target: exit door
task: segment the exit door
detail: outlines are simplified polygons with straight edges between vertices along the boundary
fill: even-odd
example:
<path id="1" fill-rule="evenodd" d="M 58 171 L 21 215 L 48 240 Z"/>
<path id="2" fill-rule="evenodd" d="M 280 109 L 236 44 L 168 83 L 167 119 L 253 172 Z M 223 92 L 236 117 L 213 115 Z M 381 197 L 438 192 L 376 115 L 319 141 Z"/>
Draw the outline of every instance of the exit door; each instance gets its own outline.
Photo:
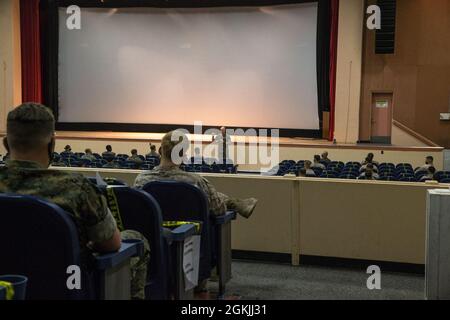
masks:
<path id="1" fill-rule="evenodd" d="M 391 144 L 392 127 L 393 95 L 392 93 L 372 93 L 372 102 L 371 125 L 371 142 L 381 144 Z"/>

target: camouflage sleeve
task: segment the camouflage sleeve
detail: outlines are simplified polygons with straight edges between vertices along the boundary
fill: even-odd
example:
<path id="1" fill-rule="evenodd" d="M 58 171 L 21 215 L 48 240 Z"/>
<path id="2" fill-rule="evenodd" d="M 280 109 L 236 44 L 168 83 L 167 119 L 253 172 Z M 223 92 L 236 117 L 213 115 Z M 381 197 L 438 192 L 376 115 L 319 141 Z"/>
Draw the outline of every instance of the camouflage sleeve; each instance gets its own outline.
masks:
<path id="1" fill-rule="evenodd" d="M 81 197 L 79 205 L 80 213 L 82 222 L 83 222 L 87 232 L 88 240 L 97 243 L 109 240 L 112 238 L 117 228 L 116 223 L 110 211 L 107 206 L 106 200 L 99 190 L 92 186 L 88 181 L 84 181 L 82 187 Z"/>
<path id="2" fill-rule="evenodd" d="M 134 183 L 134 187 L 142 189 L 147 182 L 144 174 L 140 173 L 136 178 Z"/>
<path id="3" fill-rule="evenodd" d="M 208 202 L 210 212 L 212 212 L 214 216 L 215 215 L 222 215 L 226 213 L 226 204 L 224 200 L 216 190 L 214 186 L 205 178 L 201 177 L 203 178 L 201 180 L 203 185 L 202 188 L 208 197 L 209 203 Z"/>

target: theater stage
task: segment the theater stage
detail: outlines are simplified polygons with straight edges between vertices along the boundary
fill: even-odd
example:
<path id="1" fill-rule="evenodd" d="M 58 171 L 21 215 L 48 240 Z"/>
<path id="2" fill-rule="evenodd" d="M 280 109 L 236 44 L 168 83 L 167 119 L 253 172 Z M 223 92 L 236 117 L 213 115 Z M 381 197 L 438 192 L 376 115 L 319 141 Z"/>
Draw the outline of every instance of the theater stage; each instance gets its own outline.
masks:
<path id="1" fill-rule="evenodd" d="M 419 146 L 391 145 L 344 143 L 334 143 L 328 140 L 322 139 L 296 138 L 285 138 L 281 137 L 277 139 L 280 147 L 292 147 L 338 149 L 352 149 L 375 150 L 417 151 L 427 151 L 434 152 L 443 150 L 443 148 L 429 142 L 428 146 L 423 145 Z M 88 132 L 66 131 L 58 131 L 56 135 L 57 139 L 66 140 L 123 141 L 145 142 L 146 143 L 151 142 L 155 144 L 159 143 L 164 134 L 158 133 L 117 132 Z M 271 143 L 272 138 L 258 137 L 254 137 L 232 136 L 232 142 L 248 143 L 263 142 Z M 213 137 L 210 135 L 205 135 L 191 134 L 189 137 L 191 141 L 200 141 L 204 143 L 212 142 Z"/>

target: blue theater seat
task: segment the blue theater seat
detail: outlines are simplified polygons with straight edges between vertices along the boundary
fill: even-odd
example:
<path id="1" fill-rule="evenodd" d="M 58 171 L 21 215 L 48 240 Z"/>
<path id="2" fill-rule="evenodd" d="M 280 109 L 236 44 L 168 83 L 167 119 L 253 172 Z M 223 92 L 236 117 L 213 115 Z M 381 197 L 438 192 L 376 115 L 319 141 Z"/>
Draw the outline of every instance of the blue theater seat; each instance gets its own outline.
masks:
<path id="1" fill-rule="evenodd" d="M 414 175 L 417 181 L 418 181 L 422 180 L 420 179 L 427 175 L 427 172 L 425 171 L 420 171 L 416 173 L 414 174 L 416 175 Z"/>
<path id="2" fill-rule="evenodd" d="M 212 167 L 208 165 L 204 164 L 203 164 L 201 168 L 201 172 L 206 173 L 212 173 L 213 171 L 212 172 Z"/>
<path id="3" fill-rule="evenodd" d="M 158 202 L 161 208 L 164 220 L 175 221 L 195 221 L 202 222 L 200 260 L 199 281 L 210 278 L 212 269 L 217 266 L 219 278 L 219 298 L 223 297 L 225 290 L 225 285 L 231 278 L 231 221 L 236 218 L 235 212 L 227 212 L 225 215 L 217 217 L 210 215 L 207 198 L 203 191 L 194 185 L 173 181 L 162 181 L 160 182 L 151 182 L 145 185 L 143 189 L 154 197 Z"/>
<path id="4" fill-rule="evenodd" d="M 147 163 L 143 163 L 145 164 L 141 165 L 141 169 L 143 170 L 147 170 L 149 171 L 154 169 L 154 165 Z"/>
<path id="5" fill-rule="evenodd" d="M 324 178 L 330 178 L 334 179 L 339 177 L 340 173 L 336 171 L 330 170 L 332 171 L 328 170 L 324 170 L 326 171 L 323 171 L 321 176 L 319 177 Z"/>
<path id="6" fill-rule="evenodd" d="M 440 171 L 435 174 L 435 178 L 440 182 L 443 180 L 450 179 L 450 172 L 444 171 Z"/>
<path id="7" fill-rule="evenodd" d="M 387 170 L 394 171 L 396 168 L 395 164 L 391 163 L 382 163 L 378 165 L 378 169 L 381 170 Z"/>
<path id="8" fill-rule="evenodd" d="M 160 208 L 155 199 L 150 195 L 143 191 L 126 187 L 120 187 L 114 186 L 113 190 L 118 202 L 120 214 L 125 229 L 134 230 L 140 232 L 149 241 L 150 247 L 150 263 L 148 273 L 146 289 L 146 298 L 153 300 L 162 300 L 169 299 L 172 295 L 177 299 L 187 299 L 193 297 L 192 290 L 189 292 L 184 291 L 184 283 L 179 281 L 183 274 L 182 265 L 176 261 L 178 259 L 169 259 L 175 255 L 179 255 L 182 251 L 185 239 L 196 233 L 195 225 L 187 225 L 179 227 L 174 230 L 164 229 L 162 225 L 162 216 Z M 173 242 L 172 247 L 177 246 L 171 254 L 169 246 Z M 171 279 L 174 286 L 171 286 Z"/>
<path id="9" fill-rule="evenodd" d="M 147 156 L 145 160 L 145 164 L 146 163 L 150 164 L 155 167 L 156 165 L 157 167 L 160 163 L 160 159 L 156 157 L 151 156 Z"/>
<path id="10" fill-rule="evenodd" d="M 312 169 L 317 177 L 321 176 L 321 175 L 324 170 L 320 168 L 312 168 Z"/>
<path id="11" fill-rule="evenodd" d="M 74 156 L 74 154 L 70 152 L 66 152 L 64 151 L 60 153 L 60 156 L 65 159 L 66 158 L 70 158 L 68 157 Z"/>
<path id="12" fill-rule="evenodd" d="M 69 215 L 58 206 L 35 197 L 16 195 L 0 194 L 1 229 L 0 236 L 0 274 L 20 274 L 28 277 L 27 294 L 27 299 L 39 300 L 46 299 L 56 300 L 103 299 L 130 299 L 129 260 L 134 256 L 142 254 L 143 250 L 142 242 L 123 242 L 120 250 L 115 253 L 94 256 L 89 254 L 91 268 L 81 265 L 80 249 L 77 230 L 74 222 Z M 67 268 L 74 265 L 81 267 L 81 290 L 69 290 L 66 283 L 68 278 Z"/>

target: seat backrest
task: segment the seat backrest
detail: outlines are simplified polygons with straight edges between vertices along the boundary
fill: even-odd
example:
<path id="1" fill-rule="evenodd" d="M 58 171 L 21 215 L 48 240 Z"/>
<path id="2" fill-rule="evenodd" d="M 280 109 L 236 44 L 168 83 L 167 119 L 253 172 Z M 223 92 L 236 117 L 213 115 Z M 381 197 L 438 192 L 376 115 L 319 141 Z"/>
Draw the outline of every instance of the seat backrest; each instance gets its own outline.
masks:
<path id="1" fill-rule="evenodd" d="M 325 169 L 315 167 L 311 169 L 315 172 L 315 174 L 319 176 L 324 170 Z"/>
<path id="2" fill-rule="evenodd" d="M 168 298 L 167 294 L 168 290 L 167 283 L 163 280 L 168 278 L 168 268 L 166 262 L 166 254 L 163 241 L 162 217 L 161 210 L 156 200 L 149 194 L 143 191 L 127 187 L 119 186 L 114 186 L 113 189 L 118 202 L 119 210 L 122 220 L 125 229 L 138 231 L 148 240 L 150 247 L 150 267 L 148 271 L 148 279 L 152 286 L 157 286 L 160 296 L 155 296 L 155 292 L 151 292 L 151 298 L 158 299 L 164 299 Z"/>
<path id="3" fill-rule="evenodd" d="M 397 172 L 396 177 L 400 179 L 403 178 L 413 178 L 414 176 L 414 174 L 412 173 L 406 172 L 402 172 L 404 173 L 398 173 Z"/>
<path id="4" fill-rule="evenodd" d="M 208 204 L 206 196 L 203 191 L 194 185 L 186 183 L 174 181 L 157 181 L 146 184 L 143 189 L 154 197 L 160 206 L 162 212 L 163 220 L 168 221 L 202 221 L 200 263 L 199 280 L 203 280 L 210 277 L 212 261 L 212 240 Z"/>
<path id="5" fill-rule="evenodd" d="M 338 175 L 336 173 L 332 172 L 328 172 L 324 171 L 320 177 L 323 178 L 331 178 L 333 179 L 338 177 Z"/>
<path id="6" fill-rule="evenodd" d="M 115 156 L 106 154 L 104 155 L 102 155 L 102 159 L 106 161 L 107 162 L 113 161 L 115 158 Z"/>
<path id="7" fill-rule="evenodd" d="M 82 273 L 82 290 L 68 290 L 66 284 L 68 276 L 66 272 L 68 267 L 72 265 L 80 266 L 80 252 L 78 234 L 74 223 L 69 215 L 58 206 L 34 197 L 16 195 L 0 194 L 0 223 L 1 227 L 0 238 L 0 274 L 20 274 L 28 277 L 27 294 L 27 299 L 78 299 L 87 298 L 89 290 L 86 285 L 87 278 Z"/>
<path id="8" fill-rule="evenodd" d="M 211 167 L 206 165 L 202 166 L 202 172 L 205 173 L 212 173 L 213 171 Z"/>
<path id="9" fill-rule="evenodd" d="M 146 163 L 142 165 L 141 164 L 141 169 L 143 170 L 147 170 L 149 171 L 154 169 L 154 165 Z"/>
<path id="10" fill-rule="evenodd" d="M 159 157 L 151 156 L 146 156 L 145 160 L 151 162 L 154 166 L 158 166 L 160 163 L 160 159 Z"/>
<path id="11" fill-rule="evenodd" d="M 421 180 L 420 179 L 428 174 L 429 173 L 424 171 L 420 171 L 416 173 L 415 172 L 415 177 L 417 180 Z"/>

